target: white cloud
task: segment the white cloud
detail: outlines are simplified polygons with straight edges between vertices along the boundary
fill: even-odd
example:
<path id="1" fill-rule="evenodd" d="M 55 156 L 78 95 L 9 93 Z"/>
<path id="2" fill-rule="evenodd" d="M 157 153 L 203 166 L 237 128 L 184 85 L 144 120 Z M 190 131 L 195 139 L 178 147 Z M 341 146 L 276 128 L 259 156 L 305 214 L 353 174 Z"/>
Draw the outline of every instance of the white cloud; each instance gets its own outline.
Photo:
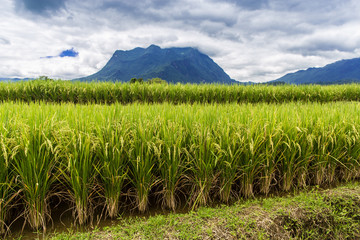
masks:
<path id="1" fill-rule="evenodd" d="M 152 44 L 156 44 L 162 47 L 195 47 L 211 57 L 233 78 L 242 81 L 263 81 L 272 80 L 287 73 L 308 67 L 321 66 L 343 58 L 359 57 L 360 52 L 360 35 L 357 30 L 360 26 L 360 3 L 355 0 L 330 0 L 326 1 L 294 0 L 290 1 L 280 0 L 245 1 L 223 0 L 188 0 L 172 1 L 158 0 L 134 1 L 114 0 L 98 1 L 62 0 L 59 4 L 54 0 L 49 2 L 30 0 L 26 1 L 22 0 L 5 0 L 0 7 L 0 34 L 0 77 L 34 77 L 45 75 L 56 78 L 68 79 L 89 75 L 101 69 L 117 49 L 127 50 L 136 47 L 146 47 Z M 63 51 L 73 47 L 80 55 L 73 58 L 40 59 L 45 56 L 56 56 Z"/>

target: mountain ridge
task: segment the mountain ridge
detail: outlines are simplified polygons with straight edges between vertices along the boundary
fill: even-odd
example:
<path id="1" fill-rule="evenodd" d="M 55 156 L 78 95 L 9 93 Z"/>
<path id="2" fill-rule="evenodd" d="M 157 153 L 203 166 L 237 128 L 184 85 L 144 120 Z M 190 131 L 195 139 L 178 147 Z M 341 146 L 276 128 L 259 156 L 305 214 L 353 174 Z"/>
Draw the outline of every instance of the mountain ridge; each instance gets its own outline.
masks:
<path id="1" fill-rule="evenodd" d="M 101 81 L 117 81 L 128 82 L 132 77 L 148 79 L 158 77 L 163 79 L 170 83 L 228 83 L 226 84 L 236 83 L 236 81 L 230 78 L 221 67 L 216 64 L 210 57 L 202 53 L 198 50 L 190 47 L 182 48 L 161 48 L 155 45 L 151 45 L 147 48 L 142 48 L 138 47 L 131 50 L 116 50 L 110 59 L 100 71 L 86 77 L 75 79 L 81 81 L 90 81 L 94 80 Z"/>
<path id="2" fill-rule="evenodd" d="M 345 59 L 341 60 L 328 64 L 323 67 L 314 68 L 314 67 L 305 70 L 301 70 L 291 73 L 289 73 L 275 80 L 269 82 L 269 83 L 282 82 L 290 84 L 321 84 L 325 85 L 330 84 L 340 84 L 349 83 L 360 82 L 360 58 L 354 58 L 352 59 Z"/>

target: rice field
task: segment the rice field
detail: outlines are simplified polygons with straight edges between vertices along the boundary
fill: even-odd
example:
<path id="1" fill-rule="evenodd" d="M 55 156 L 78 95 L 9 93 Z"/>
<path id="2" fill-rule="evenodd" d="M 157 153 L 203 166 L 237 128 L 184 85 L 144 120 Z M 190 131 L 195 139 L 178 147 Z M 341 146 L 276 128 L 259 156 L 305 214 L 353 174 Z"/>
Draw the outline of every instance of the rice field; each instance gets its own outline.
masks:
<path id="1" fill-rule="evenodd" d="M 240 198 L 245 198 L 277 192 L 285 192 L 313 185 L 327 185 L 360 177 L 360 102 L 343 102 L 315 103 L 293 102 L 279 104 L 257 103 L 200 104 L 196 101 L 192 104 L 144 104 L 136 103 L 125 105 L 118 103 L 110 105 L 61 103 L 29 102 L 4 102 L 0 107 L 0 229 L 3 234 L 17 216 L 11 214 L 14 209 L 24 213 L 23 220 L 34 229 L 46 229 L 51 219 L 51 201 L 55 198 L 68 202 L 76 223 L 82 225 L 91 222 L 96 213 L 95 209 L 101 207 L 109 218 L 117 217 L 122 212 L 136 208 L 140 212 L 145 212 L 155 202 L 161 203 L 163 207 L 175 211 L 184 203 L 193 208 L 208 205 L 214 201 L 227 203 Z M 180 89 L 184 86 L 168 86 Z M 338 89 L 348 89 L 340 85 Z M 221 86 L 208 86 L 214 89 Z"/>
<path id="2" fill-rule="evenodd" d="M 257 85 L 246 86 L 238 85 L 227 85 L 205 84 L 201 85 L 189 84 L 138 84 L 103 82 L 84 83 L 80 82 L 35 80 L 22 82 L 10 83 L 0 82 L 0 102 L 10 101 L 33 102 L 40 101 L 56 103 L 101 104 L 108 104 L 117 103 L 128 104 L 136 102 L 145 103 L 163 103 L 165 102 L 174 104 L 191 103 L 260 103 L 264 102 L 269 103 L 279 103 L 295 101 L 308 102 L 358 101 L 360 100 L 360 85 L 356 84 L 324 86 L 316 85 L 304 85 L 300 86 L 288 85 L 277 86 Z"/>

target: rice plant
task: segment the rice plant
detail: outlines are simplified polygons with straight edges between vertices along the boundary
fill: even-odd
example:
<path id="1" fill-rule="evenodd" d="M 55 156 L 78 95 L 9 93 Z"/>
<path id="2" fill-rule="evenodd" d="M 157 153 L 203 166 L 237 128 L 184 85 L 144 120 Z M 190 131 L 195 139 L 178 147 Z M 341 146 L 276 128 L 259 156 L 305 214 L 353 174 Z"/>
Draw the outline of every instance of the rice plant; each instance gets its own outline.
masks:
<path id="1" fill-rule="evenodd" d="M 105 206 L 108 217 L 117 217 L 122 203 L 122 196 L 131 196 L 140 212 L 146 211 L 151 203 L 161 200 L 164 207 L 176 211 L 179 205 L 189 201 L 193 208 L 211 203 L 216 198 L 225 203 L 238 197 L 252 197 L 259 193 L 268 194 L 275 190 L 289 191 L 309 185 L 325 185 L 354 179 L 360 175 L 360 143 L 359 139 L 360 117 L 357 113 L 360 106 L 358 102 L 320 103 L 244 104 L 199 104 L 195 101 L 216 94 L 233 99 L 237 97 L 220 90 L 208 92 L 203 91 L 201 97 L 189 92 L 188 100 L 194 104 L 130 104 L 96 105 L 29 103 L 3 103 L 0 107 L 0 192 L 0 229 L 4 232 L 8 224 L 18 217 L 7 214 L 17 199 L 24 207 L 26 220 L 34 229 L 45 228 L 50 216 L 49 199 L 54 193 L 61 199 L 70 199 L 74 205 L 74 220 L 81 225 L 91 222 L 96 206 Z M 180 101 L 172 90 L 168 94 Z M 187 86 L 178 86 L 181 90 L 188 91 Z M 130 95 L 133 87 L 127 86 Z M 107 92 L 100 92 L 98 98 Z M 253 101 L 258 101 L 254 95 Z M 42 87 L 35 90 L 42 91 Z"/>
<path id="2" fill-rule="evenodd" d="M 14 157 L 14 170 L 22 192 L 24 200 L 26 213 L 25 217 L 33 229 L 38 229 L 41 227 L 46 231 L 46 221 L 50 215 L 49 216 L 48 199 L 51 186 L 55 179 L 54 169 L 57 159 L 56 149 L 57 147 L 52 144 L 51 127 L 47 127 L 52 124 L 46 121 L 37 127 L 34 121 L 30 126 L 26 125 L 19 126 L 23 130 L 18 132 L 20 135 L 18 141 L 17 151 Z"/>
<path id="3" fill-rule="evenodd" d="M 137 207 L 140 212 L 144 212 L 148 209 L 148 204 L 149 194 L 151 189 L 154 185 L 157 182 L 153 173 L 153 169 L 155 165 L 155 154 L 153 154 L 153 149 L 151 145 L 153 136 L 151 133 L 152 128 L 149 126 L 147 126 L 142 123 L 138 125 L 134 130 L 133 128 L 131 134 L 130 147 L 128 150 L 129 160 L 129 168 L 130 180 L 136 192 L 136 203 Z"/>
<path id="4" fill-rule="evenodd" d="M 103 127 L 99 127 L 96 132 L 99 143 L 97 150 L 97 155 L 99 163 L 98 166 L 98 170 L 104 190 L 104 194 L 106 201 L 107 214 L 112 218 L 115 218 L 119 212 L 119 204 L 121 193 L 123 189 L 124 182 L 127 177 L 127 166 L 128 162 L 126 150 L 128 148 L 129 134 L 125 131 L 128 129 L 126 124 L 114 123 L 113 125 L 107 124 Z"/>
<path id="5" fill-rule="evenodd" d="M 69 186 L 69 194 L 75 206 L 74 213 L 78 223 L 81 225 L 85 224 L 90 219 L 91 220 L 93 214 L 92 201 L 94 198 L 94 194 L 96 191 L 96 168 L 97 166 L 95 154 L 95 144 L 93 143 L 93 139 L 88 133 L 72 132 L 70 137 L 66 152 L 66 156 L 63 160 L 63 164 L 67 164 L 62 166 L 63 172 L 62 176 L 66 181 Z"/>
<path id="6" fill-rule="evenodd" d="M 231 126 L 229 122 L 222 122 L 222 124 L 218 124 L 217 128 L 220 133 L 217 137 L 215 141 L 216 142 L 215 147 L 216 148 L 215 153 L 218 157 L 219 186 L 219 190 L 220 200 L 223 202 L 228 203 L 232 196 L 236 197 L 236 193 L 232 190 L 236 181 L 239 177 L 239 162 L 243 149 L 244 137 L 240 130 Z"/>
<path id="7" fill-rule="evenodd" d="M 360 139 L 360 133 L 353 123 L 347 128 L 346 128 L 343 137 L 344 135 L 344 142 L 339 144 L 344 145 L 344 152 L 346 152 L 347 153 L 343 159 L 342 164 L 343 162 L 343 167 L 341 168 L 341 172 L 342 178 L 346 181 L 348 181 L 360 176 L 360 147 L 357 143 Z"/>
<path id="8" fill-rule="evenodd" d="M 203 206 L 209 203 L 211 199 L 210 196 L 210 192 L 212 189 L 213 184 L 217 180 L 217 176 L 216 169 L 218 161 L 218 156 L 216 156 L 214 146 L 214 139 L 211 132 L 207 126 L 202 126 L 196 123 L 192 133 L 192 137 L 188 151 L 188 163 L 190 171 L 190 175 L 192 180 L 192 189 L 190 202 L 194 205 L 192 207 Z"/>
<path id="9" fill-rule="evenodd" d="M 264 145 L 263 156 L 261 157 L 262 161 L 260 164 L 260 191 L 266 195 L 268 195 L 270 191 L 271 186 L 276 175 L 277 167 L 282 160 L 283 156 L 281 153 L 281 143 L 283 142 L 284 134 L 280 126 L 275 126 L 275 122 L 270 123 L 272 124 L 265 123 L 264 128 Z"/>
<path id="10" fill-rule="evenodd" d="M 308 159 L 301 158 L 302 149 L 302 145 L 294 139 L 289 136 L 289 132 L 285 137 L 283 142 L 282 143 L 282 147 L 281 166 L 280 170 L 282 174 L 282 190 L 285 191 L 289 191 L 293 186 L 293 182 L 295 178 L 298 168 L 301 164 L 301 161 L 305 161 Z"/>
<path id="11" fill-rule="evenodd" d="M 243 153 L 240 158 L 240 172 L 241 190 L 241 194 L 246 198 L 254 196 L 254 186 L 256 178 L 260 173 L 261 168 L 261 164 L 264 160 L 265 139 L 260 126 L 259 128 L 260 122 L 255 122 L 255 124 L 251 125 L 244 133 L 246 137 L 245 140 L 245 146 L 246 150 Z"/>
<path id="12" fill-rule="evenodd" d="M 166 102 L 176 104 L 187 103 L 192 104 L 196 102 L 201 103 L 279 103 L 296 101 L 309 102 L 359 101 L 360 85 L 354 84 L 331 86 L 309 85 L 304 85 L 298 86 L 294 85 L 270 86 L 261 84 L 248 86 L 238 85 L 202 84 L 132 84 L 117 82 L 94 82 L 90 83 L 82 82 L 60 81 L 49 81 L 35 80 L 13 83 L 0 83 L 0 101 L 22 101 L 26 102 L 43 101 L 55 103 L 67 102 L 76 103 L 90 103 L 105 104 L 120 103 L 125 104 L 137 102 L 148 103 L 162 103 Z"/>
<path id="13" fill-rule="evenodd" d="M 185 138 L 187 134 L 181 126 L 177 124 L 173 123 L 168 123 L 167 127 L 162 121 L 160 128 L 160 133 L 158 139 L 155 140 L 153 145 L 154 151 L 157 161 L 157 166 L 159 173 L 159 180 L 161 183 L 163 188 L 161 193 L 163 196 L 163 206 L 175 211 L 177 206 L 177 202 L 176 198 L 177 192 L 182 186 L 184 183 L 184 176 L 186 168 L 185 158 L 184 147 Z"/>
<path id="14" fill-rule="evenodd" d="M 15 196 L 14 183 L 14 177 L 12 173 L 12 149 L 10 141 L 7 135 L 6 131 L 3 131 L 0 136 L 0 235 L 5 234 L 7 230 L 7 226 L 8 210 L 9 210 L 12 198 Z"/>

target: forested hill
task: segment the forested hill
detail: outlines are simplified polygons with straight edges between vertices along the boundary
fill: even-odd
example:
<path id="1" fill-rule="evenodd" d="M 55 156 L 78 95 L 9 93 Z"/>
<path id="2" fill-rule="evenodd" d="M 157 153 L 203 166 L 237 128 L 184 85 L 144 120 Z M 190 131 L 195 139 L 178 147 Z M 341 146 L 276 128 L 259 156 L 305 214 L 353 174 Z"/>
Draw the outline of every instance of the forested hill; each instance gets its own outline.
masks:
<path id="1" fill-rule="evenodd" d="M 347 83 L 360 82 L 360 58 L 353 58 L 355 59 L 342 60 L 325 66 L 320 68 L 310 68 L 306 70 L 301 70 L 294 73 L 290 73 L 278 79 L 270 82 L 282 82 L 292 84 L 340 84 Z"/>
<path id="2" fill-rule="evenodd" d="M 236 83 L 236 81 L 231 79 L 224 71 L 221 67 L 216 64 L 210 57 L 193 48 L 168 48 L 162 49 L 156 45 L 152 45 L 147 48 L 137 48 L 127 51 L 117 50 L 105 66 L 98 72 L 89 76 L 77 79 L 81 81 L 118 81 L 127 82 L 132 78 L 143 78 L 144 80 L 157 77 L 165 80 L 170 83 L 223 83 L 227 84 Z"/>

